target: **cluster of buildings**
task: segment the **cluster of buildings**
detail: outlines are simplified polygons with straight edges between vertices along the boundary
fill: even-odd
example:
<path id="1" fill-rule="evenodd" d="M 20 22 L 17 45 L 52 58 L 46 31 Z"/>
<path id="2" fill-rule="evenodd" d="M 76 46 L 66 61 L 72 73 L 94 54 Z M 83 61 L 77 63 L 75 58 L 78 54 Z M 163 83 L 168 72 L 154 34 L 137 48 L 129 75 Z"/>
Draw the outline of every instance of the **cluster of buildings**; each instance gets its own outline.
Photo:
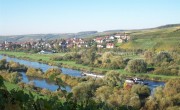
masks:
<path id="1" fill-rule="evenodd" d="M 94 39 L 90 40 L 79 38 L 73 38 L 63 39 L 55 40 L 45 41 L 41 39 L 42 40 L 35 41 L 17 42 L 9 42 L 5 41 L 2 43 L 0 43 L 0 50 L 13 50 L 17 48 L 40 49 L 50 50 L 55 49 L 61 48 L 62 49 L 78 47 L 79 48 L 85 47 L 89 47 L 93 44 L 96 43 L 98 48 L 114 48 L 115 46 L 115 40 L 116 42 L 116 43 L 120 43 L 127 42 L 130 38 L 130 36 L 125 33 L 122 33 L 118 34 L 109 36 L 97 37 Z"/>
<path id="2" fill-rule="evenodd" d="M 66 39 L 52 40 L 46 41 L 41 39 L 41 40 L 36 41 L 32 41 L 18 42 L 11 42 L 5 41 L 1 43 L 0 44 L 0 50 L 13 50 L 17 48 L 33 49 L 40 49 L 49 50 L 61 48 L 62 49 L 76 47 L 88 47 L 87 44 L 87 43 L 84 39 L 78 38 L 67 38 L 69 39 L 64 40 Z"/>
<path id="3" fill-rule="evenodd" d="M 112 36 L 98 37 L 93 40 L 97 43 L 97 47 L 100 48 L 114 48 L 115 46 L 114 42 L 117 41 L 117 43 L 121 43 L 126 42 L 130 39 L 130 36 L 128 34 L 124 33 L 121 33 L 113 35 Z"/>
<path id="4" fill-rule="evenodd" d="M 18 42 L 11 42 L 5 41 L 1 43 L 0 44 L 0 50 L 13 50 L 17 48 L 33 49 L 44 49 L 42 48 L 46 49 L 44 48 L 49 49 L 54 48 L 56 45 L 55 41 L 45 41 L 41 39 L 41 40 L 36 41 L 32 41 Z"/>

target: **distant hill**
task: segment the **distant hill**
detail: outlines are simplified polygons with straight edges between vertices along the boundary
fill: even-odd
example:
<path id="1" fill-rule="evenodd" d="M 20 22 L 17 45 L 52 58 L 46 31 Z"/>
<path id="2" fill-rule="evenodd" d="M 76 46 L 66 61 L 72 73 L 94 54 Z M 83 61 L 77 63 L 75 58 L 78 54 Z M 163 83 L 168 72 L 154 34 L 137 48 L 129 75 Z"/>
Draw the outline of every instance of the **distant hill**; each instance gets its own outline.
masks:
<path id="1" fill-rule="evenodd" d="M 108 31 L 103 31 L 106 32 L 124 32 L 128 30 L 106 30 Z"/>
<path id="2" fill-rule="evenodd" d="M 93 37 L 109 35 L 115 34 L 121 32 L 127 32 L 130 34 L 131 38 L 131 40 L 130 41 L 126 43 L 120 44 L 119 48 L 130 49 L 134 49 L 153 50 L 157 51 L 162 50 L 176 50 L 180 51 L 180 24 L 168 24 L 170 25 L 166 25 L 153 28 L 145 29 L 124 30 L 110 30 L 102 32 L 92 31 L 87 31 L 75 33 L 70 33 L 52 34 L 36 34 L 22 35 L 4 36 L 0 36 L 0 42 L 2 42 L 6 40 L 8 41 L 17 42 L 32 41 L 36 41 L 41 39 L 45 40 L 49 40 L 65 38 L 74 38 L 72 37 L 81 38 L 93 38 Z"/>
<path id="3" fill-rule="evenodd" d="M 6 40 L 7 41 L 17 42 L 30 41 L 36 41 L 41 39 L 46 40 L 60 39 L 63 38 L 71 38 L 73 37 L 82 38 L 93 35 L 99 32 L 95 31 L 84 31 L 86 32 L 72 33 L 56 34 L 34 34 L 24 35 L 20 35 L 4 36 L 0 36 L 0 42 L 2 42 Z"/>
<path id="4" fill-rule="evenodd" d="M 180 26 L 180 24 L 169 24 L 165 25 L 157 27 L 155 27 L 161 29 L 164 28 L 169 28 L 176 27 Z"/>

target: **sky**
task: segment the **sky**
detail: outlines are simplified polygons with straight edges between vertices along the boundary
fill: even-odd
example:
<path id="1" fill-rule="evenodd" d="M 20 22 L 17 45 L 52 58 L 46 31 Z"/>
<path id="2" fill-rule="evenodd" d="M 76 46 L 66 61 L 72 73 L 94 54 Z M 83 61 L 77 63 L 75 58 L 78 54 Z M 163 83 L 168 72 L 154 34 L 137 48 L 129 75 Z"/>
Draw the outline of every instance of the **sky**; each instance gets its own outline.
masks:
<path id="1" fill-rule="evenodd" d="M 0 0 L 0 35 L 11 35 L 34 34 L 61 33 L 71 33 L 83 31 L 100 31 L 119 29 L 138 29 L 156 27 L 161 25 L 172 24 L 180 23 L 180 0 Z"/>

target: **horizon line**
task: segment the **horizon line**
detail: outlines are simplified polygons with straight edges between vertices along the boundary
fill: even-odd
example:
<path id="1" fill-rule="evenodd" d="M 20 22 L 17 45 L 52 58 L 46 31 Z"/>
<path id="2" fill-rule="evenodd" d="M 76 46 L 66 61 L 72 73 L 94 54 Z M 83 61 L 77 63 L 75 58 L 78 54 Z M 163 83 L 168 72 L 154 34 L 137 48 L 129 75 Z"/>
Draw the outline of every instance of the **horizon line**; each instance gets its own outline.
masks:
<path id="1" fill-rule="evenodd" d="M 76 34 L 82 32 L 86 32 L 97 31 L 97 33 L 101 32 L 114 31 L 125 31 L 138 30 L 142 30 L 153 29 L 164 26 L 173 25 L 180 25 L 180 23 L 175 23 L 171 24 L 166 24 L 153 27 L 140 28 L 132 29 L 112 29 L 101 31 L 95 30 L 83 31 L 73 32 L 69 32 L 55 33 L 57 32 L 51 33 L 31 33 L 27 34 L 29 33 L 25 34 L 12 34 L 6 35 L 0 34 L 1 38 L 3 36 L 15 36 L 30 35 L 36 35 L 51 34 Z"/>

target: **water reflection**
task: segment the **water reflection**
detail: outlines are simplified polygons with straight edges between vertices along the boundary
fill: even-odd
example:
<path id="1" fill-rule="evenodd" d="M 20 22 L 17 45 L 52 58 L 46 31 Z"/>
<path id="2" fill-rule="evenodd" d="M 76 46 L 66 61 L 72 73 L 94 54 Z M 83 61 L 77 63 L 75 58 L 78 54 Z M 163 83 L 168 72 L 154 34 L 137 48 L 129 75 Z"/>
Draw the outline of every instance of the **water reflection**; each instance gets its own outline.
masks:
<path id="1" fill-rule="evenodd" d="M 58 85 L 57 85 L 52 81 L 46 79 L 35 77 L 29 76 L 25 76 L 27 75 L 23 72 L 21 72 L 22 78 L 22 82 L 26 83 L 33 82 L 34 82 L 34 83 L 36 87 L 45 88 L 51 91 L 56 91 L 58 89 Z M 71 91 L 71 87 L 70 86 L 66 86 L 65 89 L 66 90 L 69 92 Z M 64 89 L 63 87 L 62 89 Z"/>

